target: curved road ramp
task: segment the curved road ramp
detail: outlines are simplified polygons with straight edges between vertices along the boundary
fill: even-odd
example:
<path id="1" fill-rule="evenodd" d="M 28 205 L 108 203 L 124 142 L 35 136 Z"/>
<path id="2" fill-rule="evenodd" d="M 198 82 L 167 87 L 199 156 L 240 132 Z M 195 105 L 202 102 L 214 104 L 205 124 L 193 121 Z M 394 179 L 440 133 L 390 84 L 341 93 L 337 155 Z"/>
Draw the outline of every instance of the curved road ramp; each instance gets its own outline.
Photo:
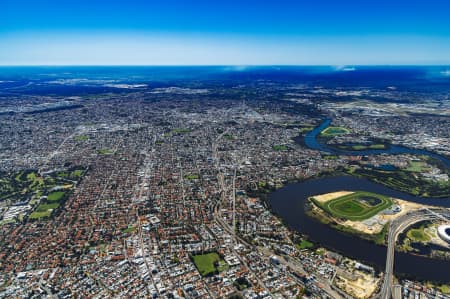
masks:
<path id="1" fill-rule="evenodd" d="M 446 209 L 423 209 L 411 212 L 400 217 L 393 221 L 390 225 L 388 237 L 386 264 L 384 280 L 378 298 L 387 299 L 392 298 L 392 292 L 393 272 L 394 262 L 395 244 L 400 233 L 410 226 L 421 221 L 430 220 L 450 221 L 450 211 Z"/>

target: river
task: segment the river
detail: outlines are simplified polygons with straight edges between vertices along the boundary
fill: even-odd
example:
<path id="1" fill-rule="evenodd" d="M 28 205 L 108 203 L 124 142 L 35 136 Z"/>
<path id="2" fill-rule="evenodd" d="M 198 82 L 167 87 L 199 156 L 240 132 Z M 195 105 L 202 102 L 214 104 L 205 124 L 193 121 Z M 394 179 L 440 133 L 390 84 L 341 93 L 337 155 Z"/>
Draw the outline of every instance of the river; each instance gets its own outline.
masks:
<path id="1" fill-rule="evenodd" d="M 379 149 L 355 151 L 336 149 L 337 148 L 332 148 L 321 142 L 316 137 L 326 128 L 331 124 L 331 119 L 325 119 L 320 125 L 313 130 L 309 132 L 305 135 L 304 142 L 309 148 L 314 149 L 333 154 L 340 155 L 364 155 L 391 154 L 400 154 L 404 153 L 420 155 L 426 155 L 433 158 L 437 159 L 443 163 L 447 168 L 450 168 L 450 160 L 447 158 L 438 154 L 426 150 L 418 149 L 414 149 L 398 145 L 391 144 L 388 149 Z"/>
<path id="2" fill-rule="evenodd" d="M 348 176 L 337 176 L 309 180 L 299 183 L 289 184 L 269 195 L 268 202 L 275 213 L 282 218 L 289 227 L 309 236 L 313 240 L 328 248 L 375 266 L 379 270 L 384 270 L 386 255 L 386 247 L 377 245 L 372 242 L 364 240 L 358 237 L 342 233 L 310 217 L 305 214 L 305 203 L 308 197 L 315 195 L 343 190 L 363 190 L 403 199 L 420 203 L 450 207 L 450 198 L 433 199 L 417 197 L 390 189 L 384 186 L 365 179 Z M 450 261 L 437 260 L 396 251 L 394 270 L 396 274 L 412 275 L 417 278 L 424 280 L 430 280 L 450 282 Z"/>
<path id="3" fill-rule="evenodd" d="M 380 270 L 384 270 L 386 255 L 386 247 L 378 245 L 355 236 L 340 232 L 310 217 L 305 214 L 305 202 L 309 196 L 343 190 L 355 191 L 360 190 L 368 191 L 423 204 L 450 207 L 450 198 L 426 198 L 418 197 L 388 188 L 380 184 L 372 182 L 366 179 L 347 176 L 335 176 L 308 180 L 304 182 L 289 184 L 269 195 L 268 201 L 274 212 L 282 218 L 287 225 L 296 230 L 307 235 L 313 240 L 328 248 L 370 264 Z M 404 274 L 425 280 L 430 280 L 450 282 L 450 261 L 437 260 L 415 255 L 400 252 L 396 252 L 394 270 L 396 274 Z M 331 124 L 331 119 L 325 119 L 322 124 L 307 134 L 304 139 L 304 143 L 310 148 L 338 155 L 355 155 L 394 154 L 406 153 L 430 156 L 441 161 L 446 167 L 450 169 L 450 159 L 429 151 L 404 147 L 392 144 L 388 149 L 355 151 L 341 150 L 329 147 L 316 139 L 319 133 Z"/>

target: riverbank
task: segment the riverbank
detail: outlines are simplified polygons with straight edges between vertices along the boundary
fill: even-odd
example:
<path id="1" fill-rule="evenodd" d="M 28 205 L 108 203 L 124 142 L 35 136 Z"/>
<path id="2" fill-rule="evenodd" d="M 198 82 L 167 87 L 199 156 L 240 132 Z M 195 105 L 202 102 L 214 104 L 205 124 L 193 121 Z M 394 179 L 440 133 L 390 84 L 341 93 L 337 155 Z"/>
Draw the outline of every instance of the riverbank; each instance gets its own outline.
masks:
<path id="1" fill-rule="evenodd" d="M 331 216 L 326 213 L 312 202 L 308 200 L 305 207 L 305 215 L 314 219 L 322 223 L 323 224 L 328 225 L 334 229 L 340 232 L 353 235 L 360 238 L 373 242 L 379 245 L 386 245 L 385 243 L 387 231 L 387 226 L 383 225 L 376 229 L 368 232 L 368 229 L 363 227 L 362 225 L 357 225 L 360 223 L 349 221 L 343 221 L 335 218 Z"/>
<path id="2" fill-rule="evenodd" d="M 370 155 L 391 154 L 403 154 L 423 155 L 439 160 L 448 169 L 450 169 L 450 159 L 447 157 L 427 150 L 421 149 L 411 148 L 399 145 L 389 144 L 389 147 L 385 149 L 381 149 L 353 150 L 336 149 L 329 146 L 318 140 L 322 131 L 329 127 L 331 123 L 331 119 L 325 119 L 322 123 L 311 131 L 306 134 L 303 138 L 295 138 L 293 139 L 301 145 L 305 145 L 311 149 L 319 150 L 328 154 L 352 156 L 357 156 L 361 155 L 366 156 Z M 300 143 L 300 139 L 303 139 Z"/>
<path id="3" fill-rule="evenodd" d="M 398 237 L 397 249 L 402 251 L 429 257 L 436 259 L 450 260 L 450 244 L 440 238 L 437 232 L 438 226 L 444 224 L 444 222 L 439 222 L 423 221 L 411 226 Z"/>
<path id="4" fill-rule="evenodd" d="M 367 178 L 373 181 L 387 186 L 387 187 L 417 196 L 433 198 L 443 198 L 450 197 L 450 181 L 442 182 L 436 182 L 432 180 L 425 179 L 409 171 L 400 169 L 390 170 L 382 170 L 360 166 L 358 167 L 348 168 L 343 171 L 350 175 Z"/>
<path id="5" fill-rule="evenodd" d="M 392 204 L 388 207 L 365 219 L 357 220 L 352 220 L 341 217 L 329 212 L 324 206 L 328 203 L 334 200 L 344 199 L 352 194 L 356 193 L 353 191 L 338 191 L 329 193 L 311 196 L 306 203 L 306 215 L 310 216 L 323 223 L 330 225 L 341 232 L 353 234 L 359 237 L 376 243 L 380 245 L 386 245 L 386 241 L 385 237 L 390 222 L 410 212 L 425 208 L 432 208 L 431 206 L 414 203 L 395 198 L 390 198 Z M 372 195 L 381 197 L 381 196 L 374 194 Z"/>
<path id="6" fill-rule="evenodd" d="M 319 245 L 370 265 L 381 271 L 384 270 L 386 255 L 386 247 L 351 234 L 338 231 L 327 224 L 322 223 L 316 219 L 309 217 L 306 213 L 305 205 L 307 198 L 319 194 L 355 189 L 368 191 L 396 198 L 401 198 L 409 202 L 450 207 L 450 200 L 432 199 L 417 197 L 391 189 L 368 180 L 344 175 L 332 176 L 327 175 L 317 178 L 308 179 L 301 182 L 288 184 L 283 187 L 272 192 L 264 194 L 267 204 L 274 214 L 278 216 L 281 221 L 291 229 L 307 236 L 310 240 Z M 402 252 L 396 252 L 395 274 L 399 277 L 406 277 L 422 281 L 434 281 L 442 283 L 449 283 L 448 270 L 450 266 L 450 262 L 431 259 Z"/>

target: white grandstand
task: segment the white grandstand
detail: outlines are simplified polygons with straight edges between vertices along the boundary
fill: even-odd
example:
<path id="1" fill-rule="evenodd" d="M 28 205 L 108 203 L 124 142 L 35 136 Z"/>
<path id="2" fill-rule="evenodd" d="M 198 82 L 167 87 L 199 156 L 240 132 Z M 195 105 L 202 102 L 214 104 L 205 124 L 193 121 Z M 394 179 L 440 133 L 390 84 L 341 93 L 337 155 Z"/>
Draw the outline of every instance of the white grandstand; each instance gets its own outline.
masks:
<path id="1" fill-rule="evenodd" d="M 449 243 L 450 243 L 450 225 L 446 224 L 448 225 L 442 225 L 438 227 L 438 234 L 440 238 Z"/>

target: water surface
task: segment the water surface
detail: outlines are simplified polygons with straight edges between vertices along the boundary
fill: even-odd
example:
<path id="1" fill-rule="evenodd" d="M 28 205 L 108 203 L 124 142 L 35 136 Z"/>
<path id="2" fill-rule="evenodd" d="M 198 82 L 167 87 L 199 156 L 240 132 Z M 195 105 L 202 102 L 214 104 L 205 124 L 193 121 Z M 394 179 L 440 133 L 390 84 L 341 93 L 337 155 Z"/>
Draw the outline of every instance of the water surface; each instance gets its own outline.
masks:
<path id="1" fill-rule="evenodd" d="M 450 160 L 444 156 L 425 150 L 419 149 L 415 149 L 393 144 L 385 149 L 373 149 L 354 151 L 350 150 L 346 150 L 334 148 L 329 147 L 318 139 L 318 135 L 326 128 L 331 125 L 331 119 L 325 119 L 320 125 L 313 130 L 307 133 L 304 138 L 304 142 L 309 148 L 318 150 L 332 154 L 337 155 L 344 155 L 355 156 L 368 155 L 391 154 L 405 154 L 425 155 L 437 159 L 443 163 L 446 167 L 450 169 Z"/>
<path id="2" fill-rule="evenodd" d="M 377 245 L 372 242 L 364 240 L 358 237 L 342 233 L 310 217 L 305 214 L 305 203 L 308 197 L 319 194 L 345 190 L 364 190 L 419 203 L 450 207 L 450 198 L 442 198 L 438 199 L 418 197 L 388 188 L 382 185 L 360 178 L 348 176 L 331 177 L 314 179 L 303 182 L 290 184 L 270 194 L 268 201 L 275 213 L 280 216 L 289 227 L 309 236 L 313 240 L 328 248 L 375 266 L 379 270 L 385 270 L 386 247 Z M 404 253 L 396 252 L 394 270 L 396 274 L 402 274 L 413 275 L 420 279 L 450 282 L 450 261 L 435 260 L 428 258 Z"/>

